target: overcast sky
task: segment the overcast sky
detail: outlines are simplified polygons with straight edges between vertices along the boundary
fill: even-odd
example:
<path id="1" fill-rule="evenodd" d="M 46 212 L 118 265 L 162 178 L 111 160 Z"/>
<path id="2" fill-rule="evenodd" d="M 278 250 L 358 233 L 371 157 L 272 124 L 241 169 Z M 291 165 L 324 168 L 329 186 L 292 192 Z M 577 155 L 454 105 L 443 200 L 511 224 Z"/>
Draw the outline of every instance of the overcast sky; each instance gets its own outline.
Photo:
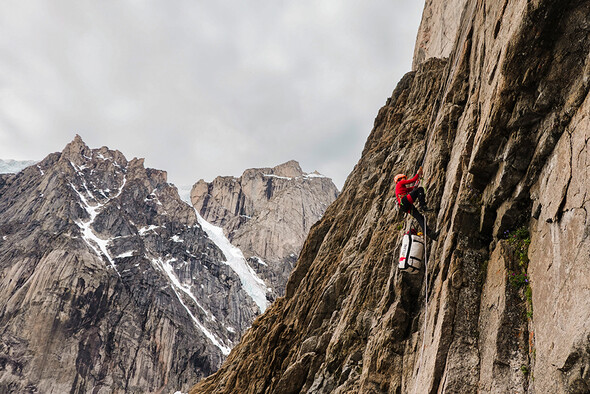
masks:
<path id="1" fill-rule="evenodd" d="M 51 152 L 61 151 L 77 132 L 92 149 L 104 146 L 121 151 L 128 158 L 145 157 L 147 166 L 168 171 L 170 181 L 178 185 L 189 185 L 202 178 L 209 181 L 218 175 L 240 175 L 247 168 L 273 166 L 295 158 L 306 172 L 316 170 L 332 178 L 339 189 L 358 160 L 377 113 L 405 72 L 409 71 L 424 0 L 262 0 L 238 1 L 215 0 L 103 1 L 67 0 L 38 1 L 4 0 L 0 2 L 0 159 L 41 159 Z"/>

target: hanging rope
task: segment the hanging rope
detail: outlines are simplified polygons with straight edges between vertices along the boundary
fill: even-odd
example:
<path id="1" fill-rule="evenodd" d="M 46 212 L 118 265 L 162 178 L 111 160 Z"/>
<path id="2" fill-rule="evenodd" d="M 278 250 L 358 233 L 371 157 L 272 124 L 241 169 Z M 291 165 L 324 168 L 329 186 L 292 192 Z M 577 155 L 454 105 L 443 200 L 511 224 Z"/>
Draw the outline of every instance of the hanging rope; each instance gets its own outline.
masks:
<path id="1" fill-rule="evenodd" d="M 422 345 L 420 351 L 418 366 L 419 365 L 418 371 L 421 371 L 423 368 L 423 353 L 425 348 L 426 342 L 426 327 L 428 319 L 428 252 L 427 248 L 426 235 L 424 233 L 424 240 L 425 238 L 424 247 L 425 251 L 424 252 L 424 261 L 425 283 L 425 308 L 422 339 Z M 426 219 L 424 219 L 424 229 L 425 233 L 427 232 L 427 228 Z M 416 380 L 414 383 L 414 394 L 416 393 L 417 387 Z"/>

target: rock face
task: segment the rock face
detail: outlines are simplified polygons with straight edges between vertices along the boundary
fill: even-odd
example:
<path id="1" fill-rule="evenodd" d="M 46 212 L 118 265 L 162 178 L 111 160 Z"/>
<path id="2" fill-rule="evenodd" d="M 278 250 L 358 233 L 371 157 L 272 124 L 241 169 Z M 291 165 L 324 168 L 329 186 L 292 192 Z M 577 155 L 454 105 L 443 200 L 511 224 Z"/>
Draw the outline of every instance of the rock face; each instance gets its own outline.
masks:
<path id="1" fill-rule="evenodd" d="M 447 1 L 433 0 L 426 0 L 421 22 L 418 32 L 414 51 L 413 68 L 414 70 L 427 59 L 435 57 L 439 58 L 448 57 L 452 50 L 459 30 L 462 12 L 464 11 L 467 0 L 451 0 Z"/>
<path id="2" fill-rule="evenodd" d="M 196 210 L 209 222 L 223 228 L 230 242 L 240 248 L 252 267 L 266 282 L 273 291 L 271 297 L 284 294 L 284 287 L 311 226 L 321 218 L 329 204 L 338 196 L 338 190 L 330 179 L 315 172 L 310 174 L 304 173 L 296 161 L 290 161 L 273 168 L 262 168 L 246 170 L 241 177 L 217 177 L 211 184 L 201 180 L 194 185 L 191 192 L 191 200 Z"/>
<path id="3" fill-rule="evenodd" d="M 402 79 L 376 119 L 361 158 L 346 183 L 341 194 L 312 229 L 286 287 L 286 294 L 258 318 L 218 372 L 197 385 L 191 393 L 478 393 L 590 393 L 590 236 L 589 199 L 590 83 L 590 2 L 546 0 L 486 1 L 465 1 L 448 59 L 427 59 Z M 437 209 L 428 215 L 429 224 L 441 231 L 438 242 L 427 242 L 427 270 L 421 275 L 412 276 L 397 270 L 396 263 L 402 230 L 408 228 L 412 220 L 396 212 L 393 177 L 398 172 L 411 173 L 423 162 L 429 203 Z M 435 1 L 426 8 L 443 7 L 443 1 Z"/>
<path id="4" fill-rule="evenodd" d="M 176 188 L 166 182 L 166 172 L 144 168 L 142 159 L 127 160 L 120 152 L 106 149 L 89 149 L 78 136 L 60 153 L 56 153 L 14 175 L 2 177 L 0 183 L 0 392 L 29 393 L 122 393 L 186 391 L 195 381 L 214 372 L 258 312 L 258 308 L 242 287 L 240 278 L 224 261 L 225 257 L 199 226 L 194 209 L 179 199 Z"/>

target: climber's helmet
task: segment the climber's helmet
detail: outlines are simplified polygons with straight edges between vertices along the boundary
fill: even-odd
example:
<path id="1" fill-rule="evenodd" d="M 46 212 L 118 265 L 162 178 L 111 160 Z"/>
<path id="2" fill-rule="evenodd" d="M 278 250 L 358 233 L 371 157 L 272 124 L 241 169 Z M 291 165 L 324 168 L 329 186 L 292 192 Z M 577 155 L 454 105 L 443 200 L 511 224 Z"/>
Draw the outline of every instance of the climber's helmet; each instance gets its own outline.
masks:
<path id="1" fill-rule="evenodd" d="M 403 179 L 407 179 L 407 177 L 403 174 L 397 174 L 394 178 L 395 183 L 399 183 L 398 182 Z"/>

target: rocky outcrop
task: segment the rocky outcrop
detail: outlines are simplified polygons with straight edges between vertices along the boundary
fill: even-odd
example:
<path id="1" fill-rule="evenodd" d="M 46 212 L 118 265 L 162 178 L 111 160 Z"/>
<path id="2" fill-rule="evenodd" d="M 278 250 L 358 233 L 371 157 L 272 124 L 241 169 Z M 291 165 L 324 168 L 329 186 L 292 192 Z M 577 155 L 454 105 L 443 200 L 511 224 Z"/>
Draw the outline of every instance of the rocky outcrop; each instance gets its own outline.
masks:
<path id="1" fill-rule="evenodd" d="M 428 59 L 403 78 L 384 107 L 379 112 L 361 158 L 346 183 L 341 194 L 312 229 L 286 287 L 286 294 L 256 320 L 218 372 L 197 385 L 190 393 L 410 393 L 506 393 L 585 393 L 590 391 L 590 307 L 587 274 L 590 267 L 588 156 L 590 65 L 590 3 L 583 1 L 465 1 L 448 59 Z M 427 243 L 427 268 L 423 275 L 413 276 L 397 271 L 396 260 L 402 229 L 407 229 L 412 221 L 396 212 L 393 177 L 398 172 L 412 173 L 419 164 L 424 164 L 429 204 L 437 208 L 427 221 L 441 231 L 438 242 Z M 442 0 L 426 7 L 444 7 Z"/>
<path id="2" fill-rule="evenodd" d="M 252 267 L 267 283 L 272 290 L 271 298 L 284 294 L 284 287 L 311 226 L 321 218 L 329 204 L 337 197 L 338 190 L 330 179 L 315 172 L 308 174 L 303 172 L 296 161 L 290 161 L 273 168 L 260 168 L 246 170 L 241 177 L 217 177 L 211 184 L 201 180 L 194 185 L 191 194 L 191 200 L 196 210 L 210 223 L 222 227 L 229 240 L 235 245 L 240 248 Z"/>
<path id="3" fill-rule="evenodd" d="M 39 163 L 13 175 L 3 177 L 0 183 L 0 392 L 38 393 L 121 393 L 186 391 L 194 381 L 214 372 L 258 312 L 258 308 L 242 287 L 241 279 L 224 261 L 225 257 L 199 225 L 194 209 L 180 200 L 176 188 L 166 182 L 166 172 L 144 168 L 143 159 L 126 160 L 122 153 L 105 148 L 89 149 L 78 136 L 62 152 L 52 154 Z"/>

